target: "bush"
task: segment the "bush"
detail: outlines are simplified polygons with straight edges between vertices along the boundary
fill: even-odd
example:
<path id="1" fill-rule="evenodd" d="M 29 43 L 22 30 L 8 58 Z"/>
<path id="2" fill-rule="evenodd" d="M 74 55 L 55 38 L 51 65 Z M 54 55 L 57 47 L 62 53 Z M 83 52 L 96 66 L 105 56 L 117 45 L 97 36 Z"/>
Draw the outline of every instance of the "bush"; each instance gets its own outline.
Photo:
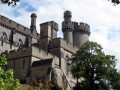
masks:
<path id="1" fill-rule="evenodd" d="M 17 90 L 19 87 L 19 80 L 18 79 L 14 79 L 13 76 L 13 70 L 11 69 L 5 70 L 7 64 L 7 60 L 5 54 L 2 54 L 0 57 L 0 90 Z"/>

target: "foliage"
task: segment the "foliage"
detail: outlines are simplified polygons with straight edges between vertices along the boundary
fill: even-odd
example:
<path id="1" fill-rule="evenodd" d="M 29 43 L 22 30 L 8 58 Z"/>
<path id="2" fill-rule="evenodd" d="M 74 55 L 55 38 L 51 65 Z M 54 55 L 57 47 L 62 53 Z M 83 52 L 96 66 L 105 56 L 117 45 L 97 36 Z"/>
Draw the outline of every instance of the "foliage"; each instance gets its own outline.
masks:
<path id="1" fill-rule="evenodd" d="M 113 3 L 115 4 L 113 5 L 120 4 L 120 1 L 118 0 L 107 0 L 110 1 Z"/>
<path id="2" fill-rule="evenodd" d="M 17 2 L 21 1 L 19 0 L 0 0 L 1 3 L 4 4 L 8 4 L 8 6 L 10 5 L 14 6 L 13 7 L 17 5 Z"/>
<path id="3" fill-rule="evenodd" d="M 17 90 L 19 86 L 19 80 L 17 79 L 13 79 L 13 70 L 11 69 L 5 70 L 5 66 L 7 65 L 7 60 L 4 54 L 3 53 L 0 57 L 0 90 Z"/>
<path id="4" fill-rule="evenodd" d="M 82 82 L 77 82 L 77 83 L 76 87 L 74 88 L 79 88 L 81 90 L 90 90 L 88 89 L 95 90 L 109 90 L 109 88 L 115 89 L 116 90 L 120 89 L 120 72 L 119 74 L 115 68 L 116 61 L 115 56 L 107 55 L 102 51 L 102 47 L 98 44 L 95 42 L 93 42 L 87 41 L 77 52 L 72 55 L 72 57 L 67 60 L 71 60 L 70 69 L 74 77 L 77 78 L 77 81 L 82 77 L 84 80 L 80 81 Z"/>
<path id="5" fill-rule="evenodd" d="M 50 89 L 54 87 L 54 85 L 49 82 L 51 81 L 45 80 L 43 83 L 42 80 L 38 80 L 38 81 L 35 79 L 32 80 L 33 82 L 30 86 L 28 90 L 52 90 Z"/>
<path id="6" fill-rule="evenodd" d="M 4 4 L 8 4 L 8 6 L 10 5 L 14 6 L 13 7 L 17 5 L 17 3 L 21 0 L 0 0 L 1 3 Z M 118 0 L 107 0 L 110 1 L 113 3 L 115 4 L 113 5 L 120 4 L 120 1 Z"/>

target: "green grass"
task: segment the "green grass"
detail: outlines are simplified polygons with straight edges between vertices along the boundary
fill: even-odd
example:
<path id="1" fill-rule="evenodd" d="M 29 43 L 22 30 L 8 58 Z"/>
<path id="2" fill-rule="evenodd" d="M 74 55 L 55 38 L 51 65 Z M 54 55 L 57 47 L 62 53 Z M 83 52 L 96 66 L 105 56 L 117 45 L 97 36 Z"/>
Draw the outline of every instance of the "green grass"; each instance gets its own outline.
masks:
<path id="1" fill-rule="evenodd" d="M 24 84 L 20 84 L 19 89 L 17 90 L 28 90 L 29 86 L 29 85 Z"/>

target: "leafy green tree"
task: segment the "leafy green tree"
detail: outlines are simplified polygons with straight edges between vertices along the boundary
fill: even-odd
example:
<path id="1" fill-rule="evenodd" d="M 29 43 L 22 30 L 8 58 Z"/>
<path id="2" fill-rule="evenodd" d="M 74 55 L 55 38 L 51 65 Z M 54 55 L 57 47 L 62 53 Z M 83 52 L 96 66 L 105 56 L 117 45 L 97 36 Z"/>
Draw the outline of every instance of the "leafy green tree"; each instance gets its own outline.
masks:
<path id="1" fill-rule="evenodd" d="M 9 5 L 16 6 L 17 4 L 17 2 L 21 1 L 19 0 L 0 0 L 1 3 L 4 4 L 8 4 L 9 7 Z"/>
<path id="2" fill-rule="evenodd" d="M 110 1 L 116 5 L 116 4 L 120 4 L 120 1 L 118 0 L 107 0 Z"/>
<path id="3" fill-rule="evenodd" d="M 5 66 L 7 65 L 7 60 L 4 54 L 3 53 L 0 57 L 0 90 L 17 90 L 19 86 L 19 80 L 18 79 L 14 79 L 13 76 L 13 70 L 11 69 L 5 70 Z"/>
<path id="4" fill-rule="evenodd" d="M 9 5 L 16 6 L 17 4 L 17 2 L 21 1 L 19 0 L 0 0 L 1 3 L 4 4 L 8 4 L 9 7 Z M 120 1 L 118 0 L 107 0 L 110 1 L 116 5 L 116 4 L 120 4 Z"/>
<path id="5" fill-rule="evenodd" d="M 102 47 L 98 44 L 95 42 L 93 42 L 87 41 L 77 52 L 73 54 L 71 58 L 67 59 L 71 61 L 70 68 L 70 69 L 74 77 L 77 78 L 77 82 L 76 87 L 75 85 L 75 90 L 109 90 L 111 88 L 115 90 L 119 90 L 120 88 L 120 73 L 117 72 L 117 69 L 115 69 L 116 61 L 115 56 L 107 55 L 102 51 Z M 78 82 L 82 77 L 84 79 L 80 81 L 81 82 Z"/>

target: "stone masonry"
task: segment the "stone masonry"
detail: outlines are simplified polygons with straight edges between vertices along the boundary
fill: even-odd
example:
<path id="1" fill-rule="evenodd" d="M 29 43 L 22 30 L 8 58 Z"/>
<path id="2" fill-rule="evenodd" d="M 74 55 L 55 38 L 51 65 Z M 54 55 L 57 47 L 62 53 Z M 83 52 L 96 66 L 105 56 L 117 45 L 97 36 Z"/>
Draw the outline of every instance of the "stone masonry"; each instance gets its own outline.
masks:
<path id="1" fill-rule="evenodd" d="M 57 37 L 58 25 L 56 22 L 52 21 L 47 22 L 40 24 L 40 33 L 41 34 L 37 33 L 36 26 L 36 22 L 37 16 L 35 13 L 31 14 L 31 22 L 30 29 L 4 16 L 0 15 L 0 54 L 5 53 L 7 57 L 8 63 L 7 68 L 12 68 L 14 71 L 14 78 L 16 78 L 20 79 L 21 83 L 25 83 L 27 84 L 31 83 L 33 78 L 35 78 L 38 80 L 45 80 L 45 79 L 49 80 L 57 86 L 61 86 L 65 90 L 72 90 L 72 86 L 73 88 L 77 80 L 75 80 L 70 72 L 67 59 L 74 53 L 88 40 L 89 40 L 90 32 L 90 27 L 88 24 L 81 22 L 78 25 L 78 22 L 74 22 L 71 20 L 72 16 L 71 12 L 69 11 L 65 11 L 64 14 L 64 20 L 62 23 L 63 38 L 59 38 Z"/>

